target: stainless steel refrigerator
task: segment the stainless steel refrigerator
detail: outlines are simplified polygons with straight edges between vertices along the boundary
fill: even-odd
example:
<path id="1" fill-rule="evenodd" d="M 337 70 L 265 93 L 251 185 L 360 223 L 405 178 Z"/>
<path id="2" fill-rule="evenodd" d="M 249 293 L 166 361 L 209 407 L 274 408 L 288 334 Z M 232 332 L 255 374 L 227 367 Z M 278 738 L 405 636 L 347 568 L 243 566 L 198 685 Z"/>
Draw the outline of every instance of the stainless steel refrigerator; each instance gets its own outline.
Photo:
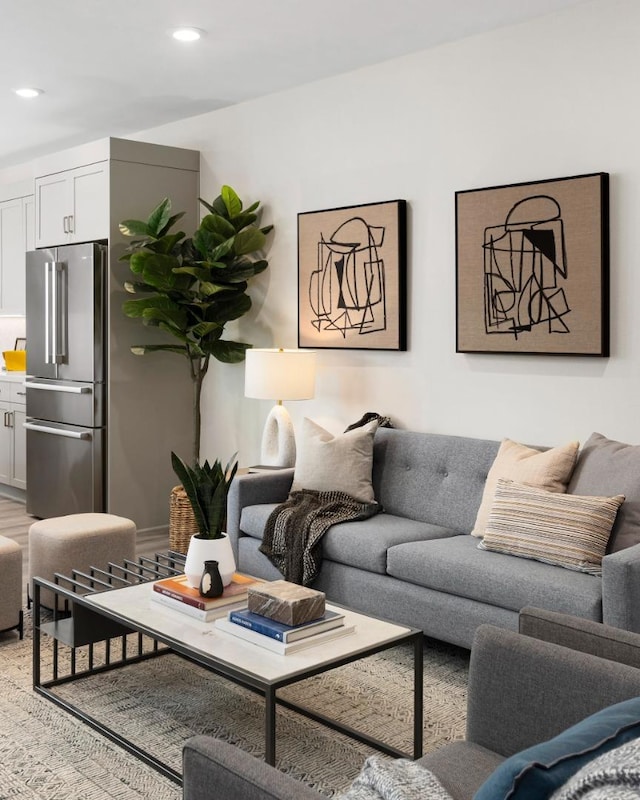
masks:
<path id="1" fill-rule="evenodd" d="M 26 266 L 26 326 L 27 348 L 26 411 L 27 459 L 27 513 L 42 518 L 82 512 L 105 511 L 106 406 L 105 399 L 105 278 L 107 250 L 105 245 L 89 243 L 28 252 Z"/>

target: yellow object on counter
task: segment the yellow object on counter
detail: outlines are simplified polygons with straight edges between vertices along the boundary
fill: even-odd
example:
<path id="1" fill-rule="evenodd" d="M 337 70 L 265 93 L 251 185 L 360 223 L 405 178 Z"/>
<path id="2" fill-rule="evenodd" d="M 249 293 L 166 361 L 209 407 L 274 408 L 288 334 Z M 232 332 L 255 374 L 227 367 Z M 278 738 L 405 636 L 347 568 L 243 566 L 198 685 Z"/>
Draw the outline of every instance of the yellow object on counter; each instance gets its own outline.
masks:
<path id="1" fill-rule="evenodd" d="M 3 351 L 3 355 L 5 362 L 7 371 L 26 371 L 26 350 L 13 350 L 11 351 Z"/>

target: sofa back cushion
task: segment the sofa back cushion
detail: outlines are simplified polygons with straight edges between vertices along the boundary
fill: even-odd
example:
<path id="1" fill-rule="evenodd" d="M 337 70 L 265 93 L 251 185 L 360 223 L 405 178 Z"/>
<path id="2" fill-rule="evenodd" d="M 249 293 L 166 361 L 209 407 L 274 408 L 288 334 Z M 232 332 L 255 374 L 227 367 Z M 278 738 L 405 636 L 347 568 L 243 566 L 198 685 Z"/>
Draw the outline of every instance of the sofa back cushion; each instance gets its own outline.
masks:
<path id="1" fill-rule="evenodd" d="M 582 448 L 567 491 L 571 494 L 588 495 L 604 495 L 623 494 L 626 498 L 618 513 L 609 543 L 608 551 L 613 552 L 621 550 L 640 542 L 640 447 L 623 443 L 609 439 L 598 433 L 593 433 Z"/>
<path id="2" fill-rule="evenodd" d="M 499 442 L 472 438 L 381 428 L 374 435 L 373 484 L 376 498 L 386 512 L 469 533 L 473 526 L 479 506 L 488 472 L 498 452 Z"/>

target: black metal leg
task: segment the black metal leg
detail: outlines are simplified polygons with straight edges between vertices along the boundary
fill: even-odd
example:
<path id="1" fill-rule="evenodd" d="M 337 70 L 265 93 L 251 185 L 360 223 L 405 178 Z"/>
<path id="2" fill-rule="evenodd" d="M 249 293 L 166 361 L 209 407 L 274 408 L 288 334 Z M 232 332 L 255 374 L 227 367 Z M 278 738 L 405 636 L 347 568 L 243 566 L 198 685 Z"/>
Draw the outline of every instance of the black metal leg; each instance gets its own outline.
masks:
<path id="1" fill-rule="evenodd" d="M 420 758 L 423 753 L 423 643 L 423 638 L 422 634 L 418 634 L 414 641 L 414 744 L 413 755 L 414 759 Z"/>
<path id="2" fill-rule="evenodd" d="M 40 615 L 41 610 L 40 605 L 40 585 L 34 585 L 33 614 L 33 637 L 32 664 L 33 688 L 39 687 L 41 682 L 40 665 L 40 658 L 41 654 L 40 649 L 41 644 L 40 639 L 41 634 L 40 629 L 41 620 Z"/>
<path id="3" fill-rule="evenodd" d="M 265 693 L 265 760 L 268 765 L 275 766 L 276 736 L 276 694 L 275 689 L 269 688 Z"/>
<path id="4" fill-rule="evenodd" d="M 18 627 L 19 635 L 19 639 L 22 640 L 24 636 L 24 614 L 22 609 L 21 608 L 19 615 L 19 623 Z"/>

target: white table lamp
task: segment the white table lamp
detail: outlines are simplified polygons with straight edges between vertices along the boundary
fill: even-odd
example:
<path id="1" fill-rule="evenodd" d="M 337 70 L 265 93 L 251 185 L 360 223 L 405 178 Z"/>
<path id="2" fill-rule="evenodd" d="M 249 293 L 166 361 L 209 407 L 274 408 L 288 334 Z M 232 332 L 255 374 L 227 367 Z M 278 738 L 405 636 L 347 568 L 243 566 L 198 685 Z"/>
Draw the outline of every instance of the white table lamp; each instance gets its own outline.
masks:
<path id="1" fill-rule="evenodd" d="M 315 352 L 309 350 L 275 349 L 250 349 L 246 351 L 245 374 L 245 396 L 250 398 L 275 400 L 278 402 L 270 412 L 263 432 L 261 448 L 261 464 L 267 466 L 290 467 L 295 465 L 296 451 L 294 429 L 289 413 L 282 404 L 282 400 L 301 400 L 313 398 L 315 390 Z"/>

